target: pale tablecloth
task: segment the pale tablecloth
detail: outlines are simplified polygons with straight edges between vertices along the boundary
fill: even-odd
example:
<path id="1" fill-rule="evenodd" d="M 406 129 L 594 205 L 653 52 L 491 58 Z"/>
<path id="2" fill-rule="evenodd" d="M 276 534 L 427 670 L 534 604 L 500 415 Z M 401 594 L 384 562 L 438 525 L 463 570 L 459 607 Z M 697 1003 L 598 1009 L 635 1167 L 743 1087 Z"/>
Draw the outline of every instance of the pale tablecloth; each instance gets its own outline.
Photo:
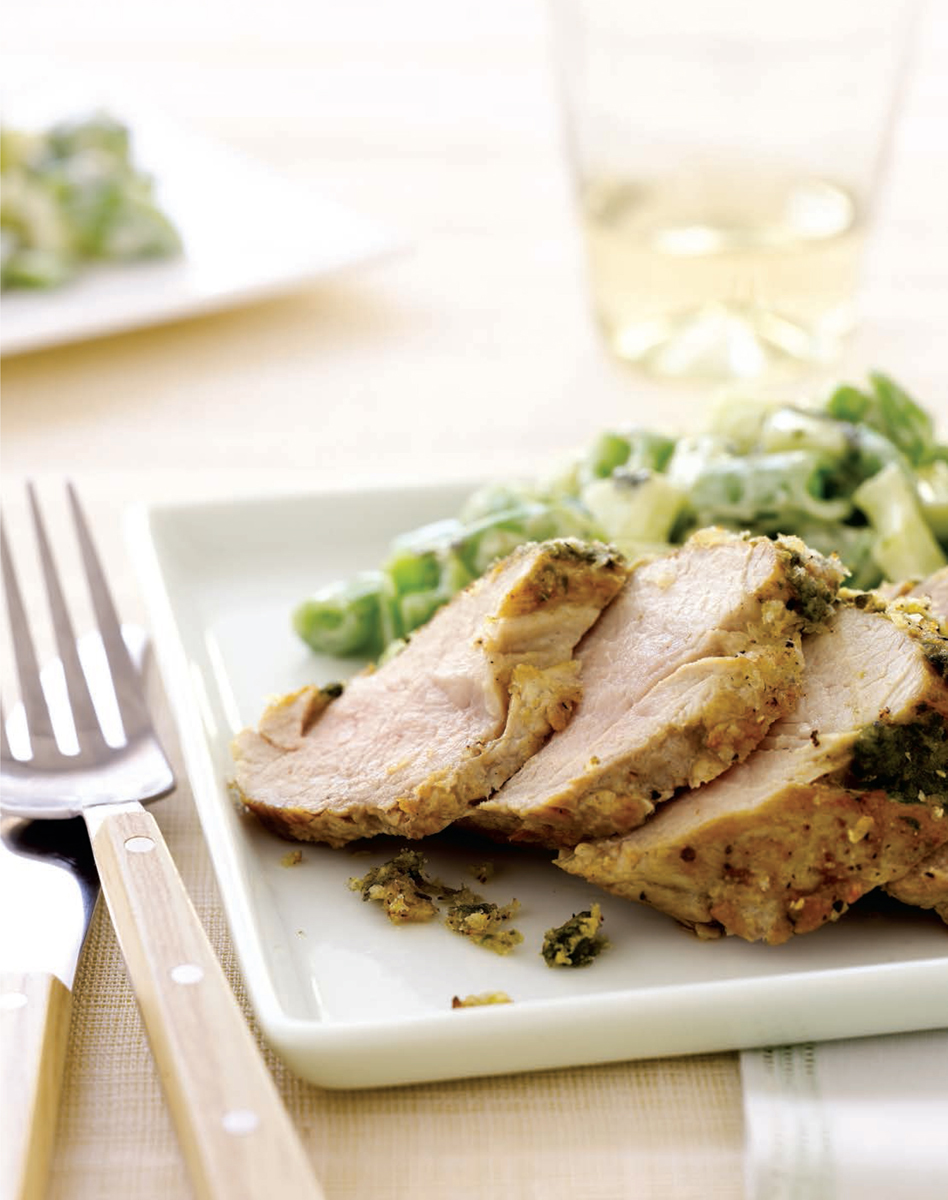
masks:
<path id="1" fill-rule="evenodd" d="M 484 0 L 479 4 L 271 1 L 263 9 L 219 0 L 169 0 L 147 7 L 96 0 L 39 0 L 6 15 L 6 54 L 41 55 L 161 102 L 172 117 L 231 142 L 306 184 L 395 225 L 416 241 L 413 254 L 265 306 L 8 362 L 4 368 L 4 497 L 16 510 L 23 475 L 78 478 L 125 615 L 141 618 L 141 601 L 122 549 L 119 510 L 130 500 L 504 473 L 528 470 L 615 420 L 684 424 L 700 402 L 685 390 L 655 390 L 611 364 L 591 329 L 582 286 L 582 263 L 562 156 L 539 0 Z M 588 1200 L 738 1200 L 742 1193 L 742 1119 L 736 1055 L 724 1054 L 366 1092 L 322 1093 L 270 1062 L 330 1198 Z M 58 1200 L 166 1200 L 189 1195 L 177 1145 L 111 930 L 100 913 L 81 966 L 51 1193 Z M 882 202 L 865 291 L 866 320 L 844 367 L 850 377 L 874 364 L 887 368 L 946 415 L 948 154 L 939 115 L 946 110 L 946 22 L 940 7 L 924 36 Z M 240 986 L 210 867 L 186 788 L 155 810 L 205 925 L 238 991 Z"/>

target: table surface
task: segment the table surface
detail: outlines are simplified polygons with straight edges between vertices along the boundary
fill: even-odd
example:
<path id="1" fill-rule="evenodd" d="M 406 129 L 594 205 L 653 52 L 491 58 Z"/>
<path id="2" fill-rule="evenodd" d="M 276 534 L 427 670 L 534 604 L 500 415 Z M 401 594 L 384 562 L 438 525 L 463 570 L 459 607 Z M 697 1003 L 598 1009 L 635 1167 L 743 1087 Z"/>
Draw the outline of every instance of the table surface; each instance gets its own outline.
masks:
<path id="1" fill-rule="evenodd" d="M 145 8 L 112 0 L 37 0 L 6 17 L 6 55 L 42 78 L 72 68 L 161 107 L 175 120 L 246 151 L 302 184 L 395 226 L 413 243 L 407 254 L 262 305 L 6 361 L 3 370 L 3 502 L 17 534 L 24 476 L 51 488 L 66 474 L 81 486 L 124 614 L 141 619 L 143 607 L 122 546 L 121 511 L 131 501 L 525 473 L 613 421 L 684 425 L 700 411 L 701 393 L 647 382 L 608 358 L 589 319 L 580 246 L 560 136 L 541 0 L 482 0 L 476 3 L 270 0 L 265 11 L 218 0 L 170 0 Z M 700 1200 L 741 1197 L 741 1100 L 736 1056 L 723 1054 L 366 1092 L 322 1093 L 269 1060 L 330 1198 L 471 1197 Z M 857 378 L 874 365 L 889 370 L 948 420 L 948 361 L 943 350 L 948 303 L 948 146 L 941 121 L 947 108 L 948 6 L 932 4 L 925 18 L 867 257 L 862 324 L 835 376 Z M 80 968 L 51 1196 L 147 1200 L 190 1195 L 177 1146 L 110 926 L 99 913 Z M 240 985 L 212 874 L 185 787 L 155 810 L 206 926 L 239 992 Z M 174 745 L 167 713 L 159 702 L 159 720 Z"/>

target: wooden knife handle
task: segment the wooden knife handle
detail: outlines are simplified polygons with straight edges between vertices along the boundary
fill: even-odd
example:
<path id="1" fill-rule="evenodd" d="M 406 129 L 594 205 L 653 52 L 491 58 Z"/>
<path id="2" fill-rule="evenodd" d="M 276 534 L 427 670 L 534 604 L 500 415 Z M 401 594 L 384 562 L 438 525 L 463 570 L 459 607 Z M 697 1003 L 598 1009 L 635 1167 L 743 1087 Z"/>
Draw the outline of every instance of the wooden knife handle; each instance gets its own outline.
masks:
<path id="1" fill-rule="evenodd" d="M 323 1196 L 303 1147 L 205 933 L 154 819 L 143 808 L 113 810 L 101 805 L 86 815 L 101 884 L 169 1101 L 171 1111 L 197 1194 L 203 1200 L 257 1200 L 270 1195 L 285 1200 L 315 1200 Z"/>
<path id="2" fill-rule="evenodd" d="M 3 1142 L 0 1158 L 0 1194 L 7 1200 L 40 1200 L 46 1193 L 50 1157 L 57 1122 L 71 1011 L 71 991 L 53 974 L 3 972 L 0 978 L 0 1059 L 4 1079 L 0 1095 L 0 1128 Z"/>

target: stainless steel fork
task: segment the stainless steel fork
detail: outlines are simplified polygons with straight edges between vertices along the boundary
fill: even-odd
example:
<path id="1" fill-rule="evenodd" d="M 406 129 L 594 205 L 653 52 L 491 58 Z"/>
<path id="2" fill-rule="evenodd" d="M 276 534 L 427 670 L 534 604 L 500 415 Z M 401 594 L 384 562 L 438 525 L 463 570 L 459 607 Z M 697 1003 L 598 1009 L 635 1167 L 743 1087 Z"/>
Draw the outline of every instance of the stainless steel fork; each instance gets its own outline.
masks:
<path id="1" fill-rule="evenodd" d="M 175 786 L 172 771 L 154 733 L 138 673 L 128 653 L 113 602 L 74 488 L 66 485 L 84 569 L 124 735 L 121 745 L 106 740 L 97 713 L 104 701 L 84 673 L 71 620 L 34 490 L 28 488 L 40 560 L 79 753 L 64 753 L 55 734 L 54 709 L 48 704 L 5 531 L 2 535 L 2 569 L 22 704 L 28 729 L 30 757 L 14 757 L 3 720 L 0 774 L 3 813 L 37 819 L 83 817 L 100 880 L 198 1195 L 219 1200 L 256 1200 L 269 1194 L 292 1200 L 322 1196 L 306 1155 L 192 905 L 156 823 L 142 805 L 167 794 Z M 27 1036 L 50 1016 L 26 997 L 17 1010 L 21 1036 L 12 1045 L 44 1045 L 44 1038 Z M 22 1072 L 31 1064 L 20 1062 L 11 1067 Z"/>

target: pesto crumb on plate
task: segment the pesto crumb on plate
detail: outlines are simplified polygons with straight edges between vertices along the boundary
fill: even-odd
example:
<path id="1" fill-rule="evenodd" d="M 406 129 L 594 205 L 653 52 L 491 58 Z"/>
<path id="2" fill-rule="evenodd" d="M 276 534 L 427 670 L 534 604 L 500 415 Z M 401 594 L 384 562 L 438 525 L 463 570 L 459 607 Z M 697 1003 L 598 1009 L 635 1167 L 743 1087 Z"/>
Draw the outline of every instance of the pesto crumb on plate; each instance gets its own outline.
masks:
<path id="1" fill-rule="evenodd" d="M 436 883 L 425 878 L 423 870 L 427 860 L 422 852 L 405 848 L 389 861 L 371 869 L 362 878 L 352 877 L 348 882 L 349 889 L 360 893 L 363 901 L 375 901 L 381 904 L 390 921 L 395 924 L 430 921 L 439 912 L 433 898 L 437 890 Z"/>
<path id="2" fill-rule="evenodd" d="M 516 946 L 523 942 L 523 936 L 518 930 L 506 927 L 508 922 L 514 917 L 519 909 L 519 901 L 513 900 L 504 906 L 486 901 L 480 897 L 474 897 L 470 900 L 456 901 L 449 907 L 445 920 L 447 928 L 469 939 L 475 944 L 484 947 L 502 955 L 510 954 Z"/>
<path id="3" fill-rule="evenodd" d="M 502 991 L 489 992 L 469 995 L 463 998 L 454 995 L 451 1005 L 452 1009 L 512 1003 L 511 997 Z"/>
<path id="4" fill-rule="evenodd" d="M 547 931 L 544 938 L 541 954 L 549 967 L 580 967 L 589 965 L 608 944 L 599 931 L 603 920 L 600 905 L 594 902 L 591 908 L 575 914 L 560 926 Z"/>
<path id="5" fill-rule="evenodd" d="M 348 880 L 349 889 L 360 893 L 363 901 L 379 901 L 392 924 L 428 922 L 440 914 L 439 901 L 446 904 L 443 923 L 447 929 L 501 955 L 509 954 L 524 938 L 518 931 L 507 926 L 520 907 L 516 899 L 501 905 L 489 901 L 465 885 L 454 887 L 426 874 L 427 858 L 422 851 L 405 847 L 391 859 L 371 869 L 361 878 L 353 877 Z M 480 863 L 468 869 L 480 879 L 487 864 Z"/>

